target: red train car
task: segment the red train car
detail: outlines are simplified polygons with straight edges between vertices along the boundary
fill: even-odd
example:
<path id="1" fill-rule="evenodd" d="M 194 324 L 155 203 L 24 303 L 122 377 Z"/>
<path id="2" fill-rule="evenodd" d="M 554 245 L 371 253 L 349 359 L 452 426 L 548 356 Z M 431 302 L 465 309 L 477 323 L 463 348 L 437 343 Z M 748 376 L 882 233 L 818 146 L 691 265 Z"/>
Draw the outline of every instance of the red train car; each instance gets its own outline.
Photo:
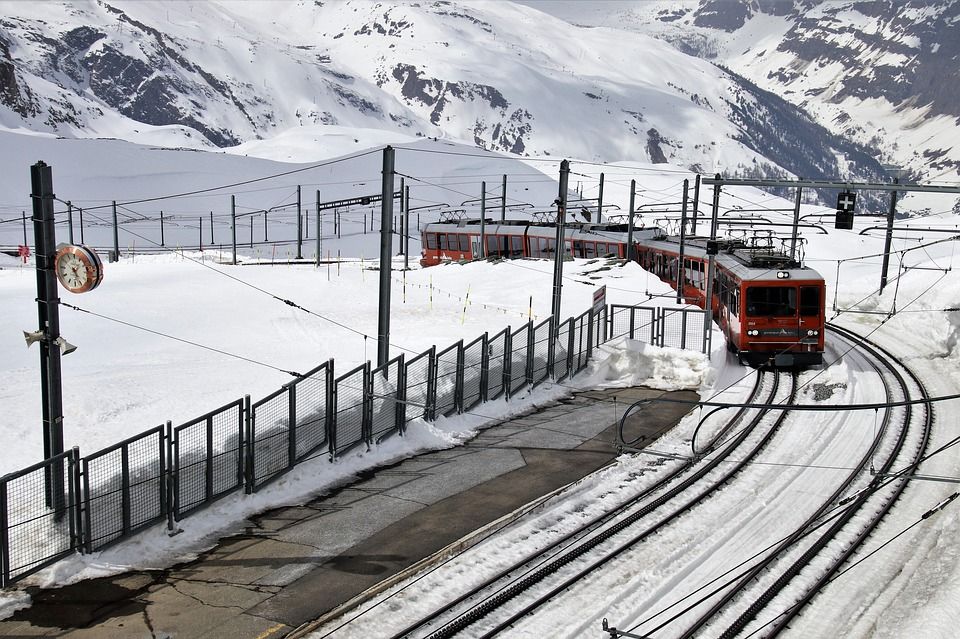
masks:
<path id="1" fill-rule="evenodd" d="M 726 338 L 728 347 L 742 363 L 783 367 L 817 365 L 823 362 L 825 310 L 825 287 L 822 275 L 769 246 L 750 246 L 739 240 L 719 240 L 712 298 L 713 315 Z M 685 243 L 682 267 L 678 238 L 666 236 L 659 228 L 635 229 L 633 250 L 628 252 L 626 225 L 574 223 L 566 227 L 563 248 L 570 257 L 592 258 L 605 256 L 626 259 L 628 255 L 646 269 L 679 290 L 687 302 L 705 308 L 708 257 L 705 238 L 691 237 Z M 423 230 L 422 266 L 431 266 L 442 262 L 478 259 L 485 257 L 516 258 L 554 258 L 556 251 L 556 226 L 527 220 L 489 221 L 484 225 L 482 238 L 479 219 L 429 223 Z"/>

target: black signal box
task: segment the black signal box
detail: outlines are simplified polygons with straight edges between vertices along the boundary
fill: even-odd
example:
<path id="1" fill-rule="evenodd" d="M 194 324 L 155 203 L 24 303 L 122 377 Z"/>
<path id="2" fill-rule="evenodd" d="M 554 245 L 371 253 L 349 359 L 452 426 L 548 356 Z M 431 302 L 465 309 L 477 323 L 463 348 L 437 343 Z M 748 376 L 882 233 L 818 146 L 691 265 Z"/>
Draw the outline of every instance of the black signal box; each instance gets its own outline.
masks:
<path id="1" fill-rule="evenodd" d="M 706 255 L 717 255 L 719 252 L 719 242 L 716 240 L 706 240 Z"/>
<path id="2" fill-rule="evenodd" d="M 853 228 L 853 218 L 854 216 L 852 212 L 847 212 L 837 211 L 835 222 L 835 229 L 852 230 Z"/>

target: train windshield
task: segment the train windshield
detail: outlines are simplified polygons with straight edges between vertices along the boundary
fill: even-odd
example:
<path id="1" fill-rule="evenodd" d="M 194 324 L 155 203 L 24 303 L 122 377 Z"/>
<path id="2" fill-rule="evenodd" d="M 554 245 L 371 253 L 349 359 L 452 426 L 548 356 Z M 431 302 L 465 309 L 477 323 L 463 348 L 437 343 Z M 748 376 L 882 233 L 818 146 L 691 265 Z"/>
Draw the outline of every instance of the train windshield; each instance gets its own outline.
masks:
<path id="1" fill-rule="evenodd" d="M 797 315 L 797 291 L 796 287 L 776 286 L 766 286 L 762 287 L 748 287 L 746 292 L 747 316 L 784 317 L 792 317 Z"/>

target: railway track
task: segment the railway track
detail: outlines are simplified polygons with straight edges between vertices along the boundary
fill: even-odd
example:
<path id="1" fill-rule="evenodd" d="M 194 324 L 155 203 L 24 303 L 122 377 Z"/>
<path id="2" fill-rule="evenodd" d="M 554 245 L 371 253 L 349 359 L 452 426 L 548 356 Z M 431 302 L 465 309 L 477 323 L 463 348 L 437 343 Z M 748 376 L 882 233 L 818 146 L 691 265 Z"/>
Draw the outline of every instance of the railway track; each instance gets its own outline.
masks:
<path id="1" fill-rule="evenodd" d="M 689 512 L 732 480 L 767 444 L 782 423 L 785 412 L 773 418 L 758 411 L 740 410 L 708 440 L 703 449 L 715 451 L 707 458 L 684 464 L 663 481 L 641 493 L 634 499 L 558 540 L 521 563 L 511 566 L 396 633 L 393 637 L 428 637 L 432 639 L 455 636 L 468 631 L 471 636 L 488 637 L 503 633 L 515 622 L 531 613 L 632 546 L 640 543 Z M 773 371 L 758 373 L 750 402 L 791 402 L 796 390 L 796 377 Z M 789 377 L 788 389 L 783 388 L 783 377 Z M 737 462 L 726 461 L 735 454 Z"/>

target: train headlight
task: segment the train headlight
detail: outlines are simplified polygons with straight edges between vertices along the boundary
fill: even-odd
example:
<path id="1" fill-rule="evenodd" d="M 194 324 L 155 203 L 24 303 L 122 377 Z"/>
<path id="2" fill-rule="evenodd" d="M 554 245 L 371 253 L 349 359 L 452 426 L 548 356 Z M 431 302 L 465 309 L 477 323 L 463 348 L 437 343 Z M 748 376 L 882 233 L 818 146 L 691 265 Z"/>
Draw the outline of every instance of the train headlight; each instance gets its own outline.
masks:
<path id="1" fill-rule="evenodd" d="M 755 329 L 751 329 L 747 331 L 747 335 L 750 336 L 758 336 L 759 334 L 759 330 Z"/>
<path id="2" fill-rule="evenodd" d="M 810 329 L 807 331 L 807 335 L 812 337 L 813 336 L 817 336 L 819 335 L 819 331 L 814 329 Z"/>
<path id="3" fill-rule="evenodd" d="M 787 279 L 790 277 L 790 273 L 786 271 L 778 271 L 777 274 L 777 278 L 780 279 Z"/>

